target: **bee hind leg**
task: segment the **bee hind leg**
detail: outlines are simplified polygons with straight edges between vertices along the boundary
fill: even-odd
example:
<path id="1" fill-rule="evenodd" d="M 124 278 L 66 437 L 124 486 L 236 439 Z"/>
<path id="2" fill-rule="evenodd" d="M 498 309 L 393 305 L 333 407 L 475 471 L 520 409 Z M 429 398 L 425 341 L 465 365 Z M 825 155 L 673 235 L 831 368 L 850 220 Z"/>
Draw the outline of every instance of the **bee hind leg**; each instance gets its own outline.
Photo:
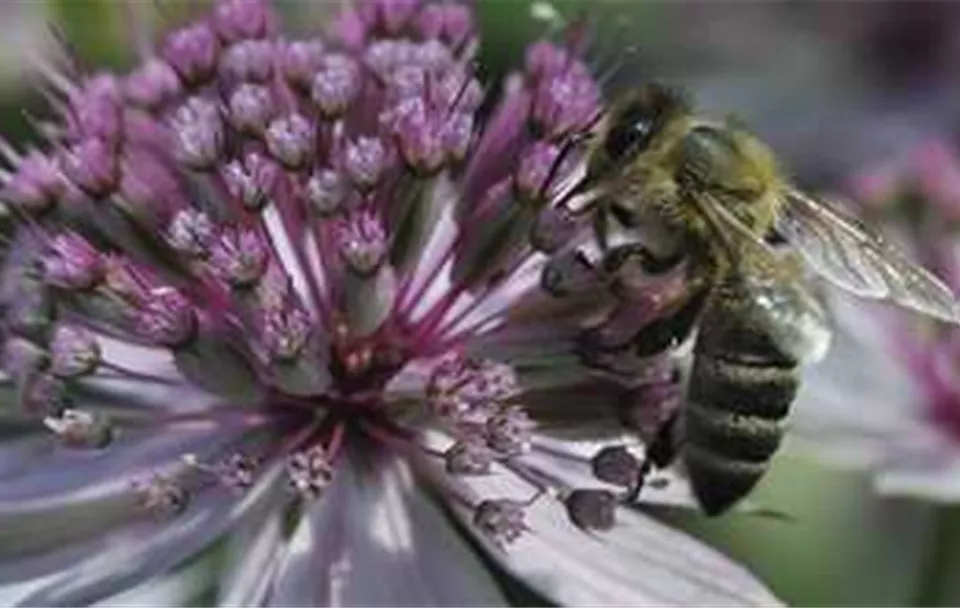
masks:
<path id="1" fill-rule="evenodd" d="M 650 474 L 658 469 L 663 469 L 671 465 L 676 459 L 678 455 L 680 444 L 678 440 L 679 434 L 679 410 L 664 421 L 658 429 L 652 440 L 646 447 L 644 458 L 640 464 L 637 473 L 635 482 L 627 491 L 623 499 L 624 504 L 636 504 Z"/>

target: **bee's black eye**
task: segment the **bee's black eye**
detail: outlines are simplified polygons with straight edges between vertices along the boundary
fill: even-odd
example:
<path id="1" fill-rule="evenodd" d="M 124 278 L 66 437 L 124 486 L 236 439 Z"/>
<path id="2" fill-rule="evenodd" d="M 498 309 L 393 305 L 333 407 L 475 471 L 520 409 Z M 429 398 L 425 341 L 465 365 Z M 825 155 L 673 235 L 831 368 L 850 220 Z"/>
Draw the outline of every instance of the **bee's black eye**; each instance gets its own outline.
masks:
<path id="1" fill-rule="evenodd" d="M 609 131 L 604 143 L 604 150 L 611 159 L 620 160 L 625 160 L 643 151 L 649 143 L 653 132 L 656 116 L 647 105 L 641 102 L 636 102 L 626 108 Z"/>
<path id="2" fill-rule="evenodd" d="M 614 111 L 611 124 L 604 142 L 604 150 L 608 158 L 617 163 L 628 161 L 648 148 L 655 135 L 662 129 L 670 117 L 679 112 L 687 111 L 687 103 L 680 93 L 662 86 L 653 84 L 645 86 L 635 91 L 619 109 Z"/>

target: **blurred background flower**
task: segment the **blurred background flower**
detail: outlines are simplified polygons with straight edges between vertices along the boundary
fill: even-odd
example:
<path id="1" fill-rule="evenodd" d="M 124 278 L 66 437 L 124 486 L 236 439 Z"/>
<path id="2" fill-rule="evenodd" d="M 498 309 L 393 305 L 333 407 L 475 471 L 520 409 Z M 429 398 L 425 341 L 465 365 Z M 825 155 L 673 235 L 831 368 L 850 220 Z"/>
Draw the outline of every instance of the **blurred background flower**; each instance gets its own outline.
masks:
<path id="1" fill-rule="evenodd" d="M 960 417 L 960 368 L 957 364 L 958 329 L 884 307 L 858 304 L 836 296 L 832 308 L 837 329 L 835 343 L 825 365 L 812 369 L 806 391 L 801 397 L 794 425 L 799 437 L 816 442 L 820 450 L 875 470 L 877 487 L 883 492 L 912 495 L 949 503 L 960 501 Z M 955 292 L 960 291 L 960 240 L 956 237 L 960 209 L 960 159 L 950 141 L 930 140 L 883 164 L 863 170 L 850 179 L 849 190 L 859 204 L 860 214 L 943 278 Z"/>
<path id="2" fill-rule="evenodd" d="M 959 597 L 960 589 L 951 574 L 960 562 L 955 548 L 960 530 L 960 424 L 960 367 L 958 363 L 958 329 L 878 305 L 859 305 L 839 296 L 831 299 L 835 328 L 834 346 L 824 363 L 809 372 L 809 381 L 798 399 L 793 426 L 798 441 L 821 457 L 869 472 L 874 487 L 884 495 L 909 497 L 941 505 L 930 514 L 927 555 L 917 601 L 925 603 Z M 903 154 L 854 174 L 846 186 L 862 216 L 947 281 L 954 293 L 960 293 L 960 242 L 957 231 L 960 218 L 960 163 L 955 144 L 948 139 L 932 139 L 905 150 Z"/>

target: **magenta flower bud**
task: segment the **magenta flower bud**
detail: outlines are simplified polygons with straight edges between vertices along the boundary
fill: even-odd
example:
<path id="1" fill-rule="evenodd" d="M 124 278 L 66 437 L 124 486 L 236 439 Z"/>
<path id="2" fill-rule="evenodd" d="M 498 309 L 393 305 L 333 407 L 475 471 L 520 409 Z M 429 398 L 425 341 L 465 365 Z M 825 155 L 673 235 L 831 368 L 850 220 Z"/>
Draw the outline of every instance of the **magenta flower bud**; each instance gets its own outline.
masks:
<path id="1" fill-rule="evenodd" d="M 363 56 L 363 61 L 382 83 L 388 80 L 392 72 L 403 67 L 416 67 L 436 76 L 457 66 L 452 53 L 448 47 L 436 40 L 431 40 L 421 43 L 417 43 L 406 40 L 381 40 L 368 46 Z"/>
<path id="2" fill-rule="evenodd" d="M 273 41 L 259 40 L 247 40 L 235 44 L 227 48 L 222 54 L 220 60 L 220 72 L 222 76 L 235 81 L 246 81 L 262 83 L 268 82 L 272 75 L 275 61 L 275 47 Z"/>
<path id="3" fill-rule="evenodd" d="M 462 113 L 471 113 L 477 109 L 483 101 L 484 93 L 481 84 L 473 75 L 459 68 L 446 70 L 440 78 L 432 82 L 429 91 L 429 102 L 431 106 L 448 111 L 455 110 Z"/>
<path id="4" fill-rule="evenodd" d="M 123 134 L 123 125 L 120 86 L 116 78 L 110 75 L 100 75 L 87 82 L 84 87 L 71 96 L 66 114 L 68 135 L 71 140 L 76 141 L 92 138 L 98 138 L 113 143 L 119 142 Z"/>
<path id="5" fill-rule="evenodd" d="M 121 161 L 121 179 L 118 191 L 120 197 L 149 217 L 162 217 L 165 221 L 171 209 L 185 201 L 176 175 L 168 164 L 164 163 L 158 155 L 144 149 L 133 148 Z"/>
<path id="6" fill-rule="evenodd" d="M 546 41 L 540 41 L 528 46 L 525 58 L 525 71 L 528 77 L 535 81 L 544 78 L 549 78 L 564 70 L 571 62 L 571 56 L 567 50 Z"/>
<path id="7" fill-rule="evenodd" d="M 213 223 L 205 213 L 192 208 L 188 208 L 180 211 L 174 216 L 167 229 L 165 237 L 168 244 L 179 253 L 191 258 L 201 258 L 207 256 L 211 245 L 215 237 L 215 228 Z"/>
<path id="8" fill-rule="evenodd" d="M 175 99 L 181 93 L 181 84 L 176 71 L 166 62 L 156 57 L 148 60 L 141 66 L 132 72 L 124 81 L 124 91 L 126 99 L 133 105 L 152 111 Z"/>
<path id="9" fill-rule="evenodd" d="M 455 425 L 486 425 L 490 419 L 500 412 L 502 403 L 518 392 L 517 377 L 510 366 L 487 360 L 478 361 L 457 356 L 448 356 L 434 369 L 430 377 L 427 389 L 427 395 L 432 408 L 437 415 Z M 486 432 L 483 437 L 483 441 L 487 441 Z"/>
<path id="10" fill-rule="evenodd" d="M 233 453 L 229 457 L 210 468 L 209 471 L 215 475 L 219 483 L 226 487 L 236 491 L 243 491 L 249 489 L 256 480 L 256 470 L 261 463 L 240 453 Z"/>
<path id="11" fill-rule="evenodd" d="M 379 139 L 375 137 L 360 137 L 355 141 L 347 144 L 342 161 L 343 168 L 347 176 L 358 190 L 365 191 L 375 186 L 381 178 L 387 167 L 387 151 Z"/>
<path id="12" fill-rule="evenodd" d="M 215 103 L 202 97 L 192 97 L 182 104 L 177 110 L 171 122 L 171 126 L 175 137 L 178 158 L 189 167 L 198 170 L 210 170 L 220 161 L 225 139 L 224 126 L 220 111 Z"/>
<path id="13" fill-rule="evenodd" d="M 328 455 L 322 446 L 314 444 L 310 448 L 298 451 L 289 456 L 286 463 L 286 470 L 291 488 L 306 499 L 314 499 L 319 497 L 327 487 L 332 479 L 334 469 Z"/>
<path id="14" fill-rule="evenodd" d="M 471 438 L 456 442 L 444 452 L 445 465 L 448 472 L 458 475 L 484 475 L 489 473 L 496 456 L 494 452 L 482 442 Z"/>
<path id="15" fill-rule="evenodd" d="M 441 140 L 448 162 L 459 162 L 465 158 L 473 141 L 474 131 L 474 119 L 472 114 L 457 112 L 450 116 L 444 124 L 441 133 Z"/>
<path id="16" fill-rule="evenodd" d="M 396 122 L 394 128 L 400 153 L 406 163 L 419 173 L 423 175 L 430 175 L 436 173 L 442 166 L 446 158 L 442 133 L 442 116 L 430 116 L 422 104 L 419 104 L 416 109 L 404 113 Z"/>
<path id="17" fill-rule="evenodd" d="M 91 288 L 103 278 L 105 270 L 100 253 L 88 242 L 83 237 L 71 232 L 64 232 L 52 238 L 49 244 L 50 253 L 43 259 L 44 275 L 46 282 L 54 286 L 69 290 L 79 290 Z"/>
<path id="18" fill-rule="evenodd" d="M 269 6 L 262 0 L 225 0 L 218 3 L 213 13 L 213 23 L 217 32 L 223 40 L 229 43 L 244 39 L 255 38 L 261 38 L 267 35 L 272 18 Z"/>
<path id="19" fill-rule="evenodd" d="M 548 142 L 538 141 L 523 152 L 521 156 L 515 177 L 515 185 L 518 193 L 522 198 L 530 200 L 538 200 L 544 198 L 549 192 L 547 179 L 556 179 L 556 175 L 550 175 L 560 154 L 560 148 Z"/>
<path id="20" fill-rule="evenodd" d="M 313 174 L 308 181 L 305 188 L 305 195 L 311 206 L 320 216 L 329 217 L 341 211 L 348 193 L 348 185 L 339 173 L 331 169 L 321 169 Z"/>
<path id="21" fill-rule="evenodd" d="M 388 96 L 396 98 L 393 104 L 386 107 L 378 117 L 379 124 L 384 131 L 397 135 L 404 123 L 420 123 L 425 122 L 430 111 L 424 99 L 418 94 L 409 89 L 397 95 L 393 95 L 391 90 L 388 86 L 387 92 Z M 423 74 L 419 69 L 414 68 L 418 73 Z"/>
<path id="22" fill-rule="evenodd" d="M 598 88 L 592 79 L 574 69 L 565 72 L 544 80 L 535 90 L 532 111 L 532 119 L 549 138 L 556 138 L 586 127 L 599 111 L 600 96 Z"/>
<path id="23" fill-rule="evenodd" d="M 525 522 L 525 508 L 522 502 L 506 499 L 488 499 L 481 502 L 476 509 L 473 516 L 473 523 L 483 533 L 499 545 L 503 545 L 511 543 L 518 539 L 527 529 Z"/>
<path id="24" fill-rule="evenodd" d="M 408 41 L 401 41 L 388 39 L 377 41 L 366 47 L 363 56 L 363 62 L 381 81 L 386 82 L 393 71 L 401 66 L 420 67 L 414 60 L 414 44 Z"/>
<path id="25" fill-rule="evenodd" d="M 446 4 L 437 3 L 424 6 L 417 17 L 417 25 L 422 37 L 429 39 L 438 39 L 456 48 L 461 47 L 474 32 L 474 25 L 473 14 L 467 6 L 452 3 Z"/>
<path id="26" fill-rule="evenodd" d="M 65 187 L 64 178 L 57 163 L 48 156 L 36 151 L 31 151 L 18 165 L 16 171 L 0 192 L 0 196 L 25 211 L 33 213 L 42 213 L 54 205 L 63 194 Z"/>
<path id="27" fill-rule="evenodd" d="M 228 100 L 229 119 L 234 128 L 241 132 L 251 135 L 261 136 L 269 123 L 274 117 L 276 109 L 270 89 L 265 86 L 246 83 L 236 89 Z"/>
<path id="28" fill-rule="evenodd" d="M 185 83 L 191 87 L 201 84 L 214 75 L 219 52 L 219 44 L 213 31 L 205 23 L 199 23 L 176 31 L 169 36 L 164 46 L 162 55 L 165 60 L 180 76 Z"/>
<path id="29" fill-rule="evenodd" d="M 298 306 L 289 304 L 280 307 L 270 308 L 263 311 L 263 328 L 261 336 L 261 344 L 268 358 L 273 361 L 288 362 L 298 357 L 305 347 L 311 332 L 312 324 L 308 315 Z"/>
<path id="30" fill-rule="evenodd" d="M 118 185 L 119 171 L 119 163 L 115 149 L 102 139 L 87 139 L 69 148 L 64 150 L 60 158 L 60 167 L 66 177 L 91 198 L 98 199 L 105 197 L 113 192 Z"/>
<path id="31" fill-rule="evenodd" d="M 534 425 L 524 410 L 518 407 L 509 407 L 489 418 L 486 424 L 486 438 L 488 446 L 499 453 L 512 456 L 521 454 L 529 450 Z"/>
<path id="32" fill-rule="evenodd" d="M 308 119 L 299 114 L 291 114 L 274 120 L 268 127 L 265 138 L 269 152 L 281 165 L 290 170 L 297 170 L 304 167 L 312 160 L 314 151 L 314 128 Z"/>
<path id="33" fill-rule="evenodd" d="M 445 9 L 443 17 L 444 25 L 441 37 L 448 43 L 455 47 L 460 47 L 470 38 L 475 34 L 475 24 L 473 12 L 467 5 L 450 3 L 439 5 Z"/>
<path id="34" fill-rule="evenodd" d="M 427 71 L 435 74 L 439 74 L 451 68 L 455 65 L 453 54 L 449 48 L 437 40 L 429 40 L 421 44 L 412 46 L 412 61 Z"/>
<path id="35" fill-rule="evenodd" d="M 340 117 L 353 103 L 360 91 L 362 82 L 360 69 L 354 60 L 345 55 L 337 54 L 332 54 L 325 57 L 322 68 L 313 76 L 311 84 L 311 97 L 323 117 L 330 121 Z"/>
<path id="36" fill-rule="evenodd" d="M 309 90 L 315 74 L 321 69 L 323 63 L 325 46 L 320 39 L 288 41 L 280 49 L 280 66 L 283 74 L 291 85 L 300 90 Z"/>
<path id="37" fill-rule="evenodd" d="M 337 245 L 340 256 L 350 270 L 357 274 L 366 276 L 371 274 L 377 270 L 384 260 L 388 244 L 384 227 L 374 211 L 362 211 L 353 214 L 338 223 L 337 227 L 336 238 Z"/>
<path id="38" fill-rule="evenodd" d="M 92 373 L 99 366 L 101 354 L 100 348 L 95 338 L 88 331 L 76 326 L 62 325 L 57 327 L 49 345 L 50 357 L 50 373 L 61 378 L 72 378 Z"/>
<path id="39" fill-rule="evenodd" d="M 445 12 L 442 4 L 428 4 L 420 10 L 416 21 L 419 32 L 425 38 L 440 38 L 444 29 L 445 21 Z"/>
<path id="40" fill-rule="evenodd" d="M 379 34 L 394 35 L 398 34 L 417 12 L 420 4 L 419 0 L 368 0 L 359 5 L 360 15 L 370 30 Z"/>
<path id="41" fill-rule="evenodd" d="M 384 82 L 388 102 L 401 106 L 406 102 L 416 100 L 425 105 L 422 99 L 435 83 L 431 82 L 431 87 L 427 87 L 427 75 L 422 68 L 412 65 L 403 65 L 391 72 Z"/>
<path id="42" fill-rule="evenodd" d="M 136 329 L 142 336 L 155 343 L 166 347 L 175 348 L 182 346 L 195 336 L 197 327 L 197 317 L 193 306 L 189 300 L 175 288 L 166 286 L 151 289 L 146 295 L 146 300 L 136 312 Z"/>
<path id="43" fill-rule="evenodd" d="M 268 250 L 259 235 L 253 230 L 246 229 L 224 228 L 216 238 L 211 246 L 209 262 L 215 273 L 233 287 L 246 287 L 256 283 L 265 272 L 268 259 Z"/>
<path id="44" fill-rule="evenodd" d="M 267 158 L 256 152 L 251 152 L 246 154 L 242 160 L 235 160 L 225 165 L 221 173 L 230 195 L 242 201 L 247 208 L 253 210 L 260 210 L 268 200 L 279 170 L 278 166 Z"/>

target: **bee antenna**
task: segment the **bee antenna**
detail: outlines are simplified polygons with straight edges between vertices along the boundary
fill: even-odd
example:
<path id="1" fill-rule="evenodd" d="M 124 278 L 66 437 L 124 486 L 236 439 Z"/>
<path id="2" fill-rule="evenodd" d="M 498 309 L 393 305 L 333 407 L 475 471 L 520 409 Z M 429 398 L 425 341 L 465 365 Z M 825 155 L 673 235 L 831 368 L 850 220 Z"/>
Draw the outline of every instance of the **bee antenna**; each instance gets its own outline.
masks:
<path id="1" fill-rule="evenodd" d="M 595 137 L 595 129 L 607 114 L 608 110 L 600 108 L 588 122 L 581 127 L 578 131 L 570 136 L 575 139 L 577 143 L 582 143 Z"/>
<path id="2" fill-rule="evenodd" d="M 616 75 L 630 62 L 636 59 L 639 55 L 639 47 L 636 45 L 630 45 L 614 57 L 609 65 L 601 70 L 596 77 L 597 84 L 604 89 Z"/>
<path id="3" fill-rule="evenodd" d="M 447 114 L 447 118 L 449 119 L 459 105 L 470 86 L 474 75 L 474 71 L 469 71 L 464 74 L 463 80 L 459 87 L 454 99 L 449 108 Z M 476 61 L 471 61 L 470 63 L 471 67 L 476 68 Z M 427 85 L 430 82 L 428 78 Z"/>
<path id="4" fill-rule="evenodd" d="M 577 133 L 568 138 L 559 151 L 556 157 L 553 161 L 545 179 L 542 183 L 538 195 L 538 199 L 544 199 L 550 185 L 553 181 L 563 163 L 574 149 L 583 142 L 585 138 L 585 134 Z"/>

